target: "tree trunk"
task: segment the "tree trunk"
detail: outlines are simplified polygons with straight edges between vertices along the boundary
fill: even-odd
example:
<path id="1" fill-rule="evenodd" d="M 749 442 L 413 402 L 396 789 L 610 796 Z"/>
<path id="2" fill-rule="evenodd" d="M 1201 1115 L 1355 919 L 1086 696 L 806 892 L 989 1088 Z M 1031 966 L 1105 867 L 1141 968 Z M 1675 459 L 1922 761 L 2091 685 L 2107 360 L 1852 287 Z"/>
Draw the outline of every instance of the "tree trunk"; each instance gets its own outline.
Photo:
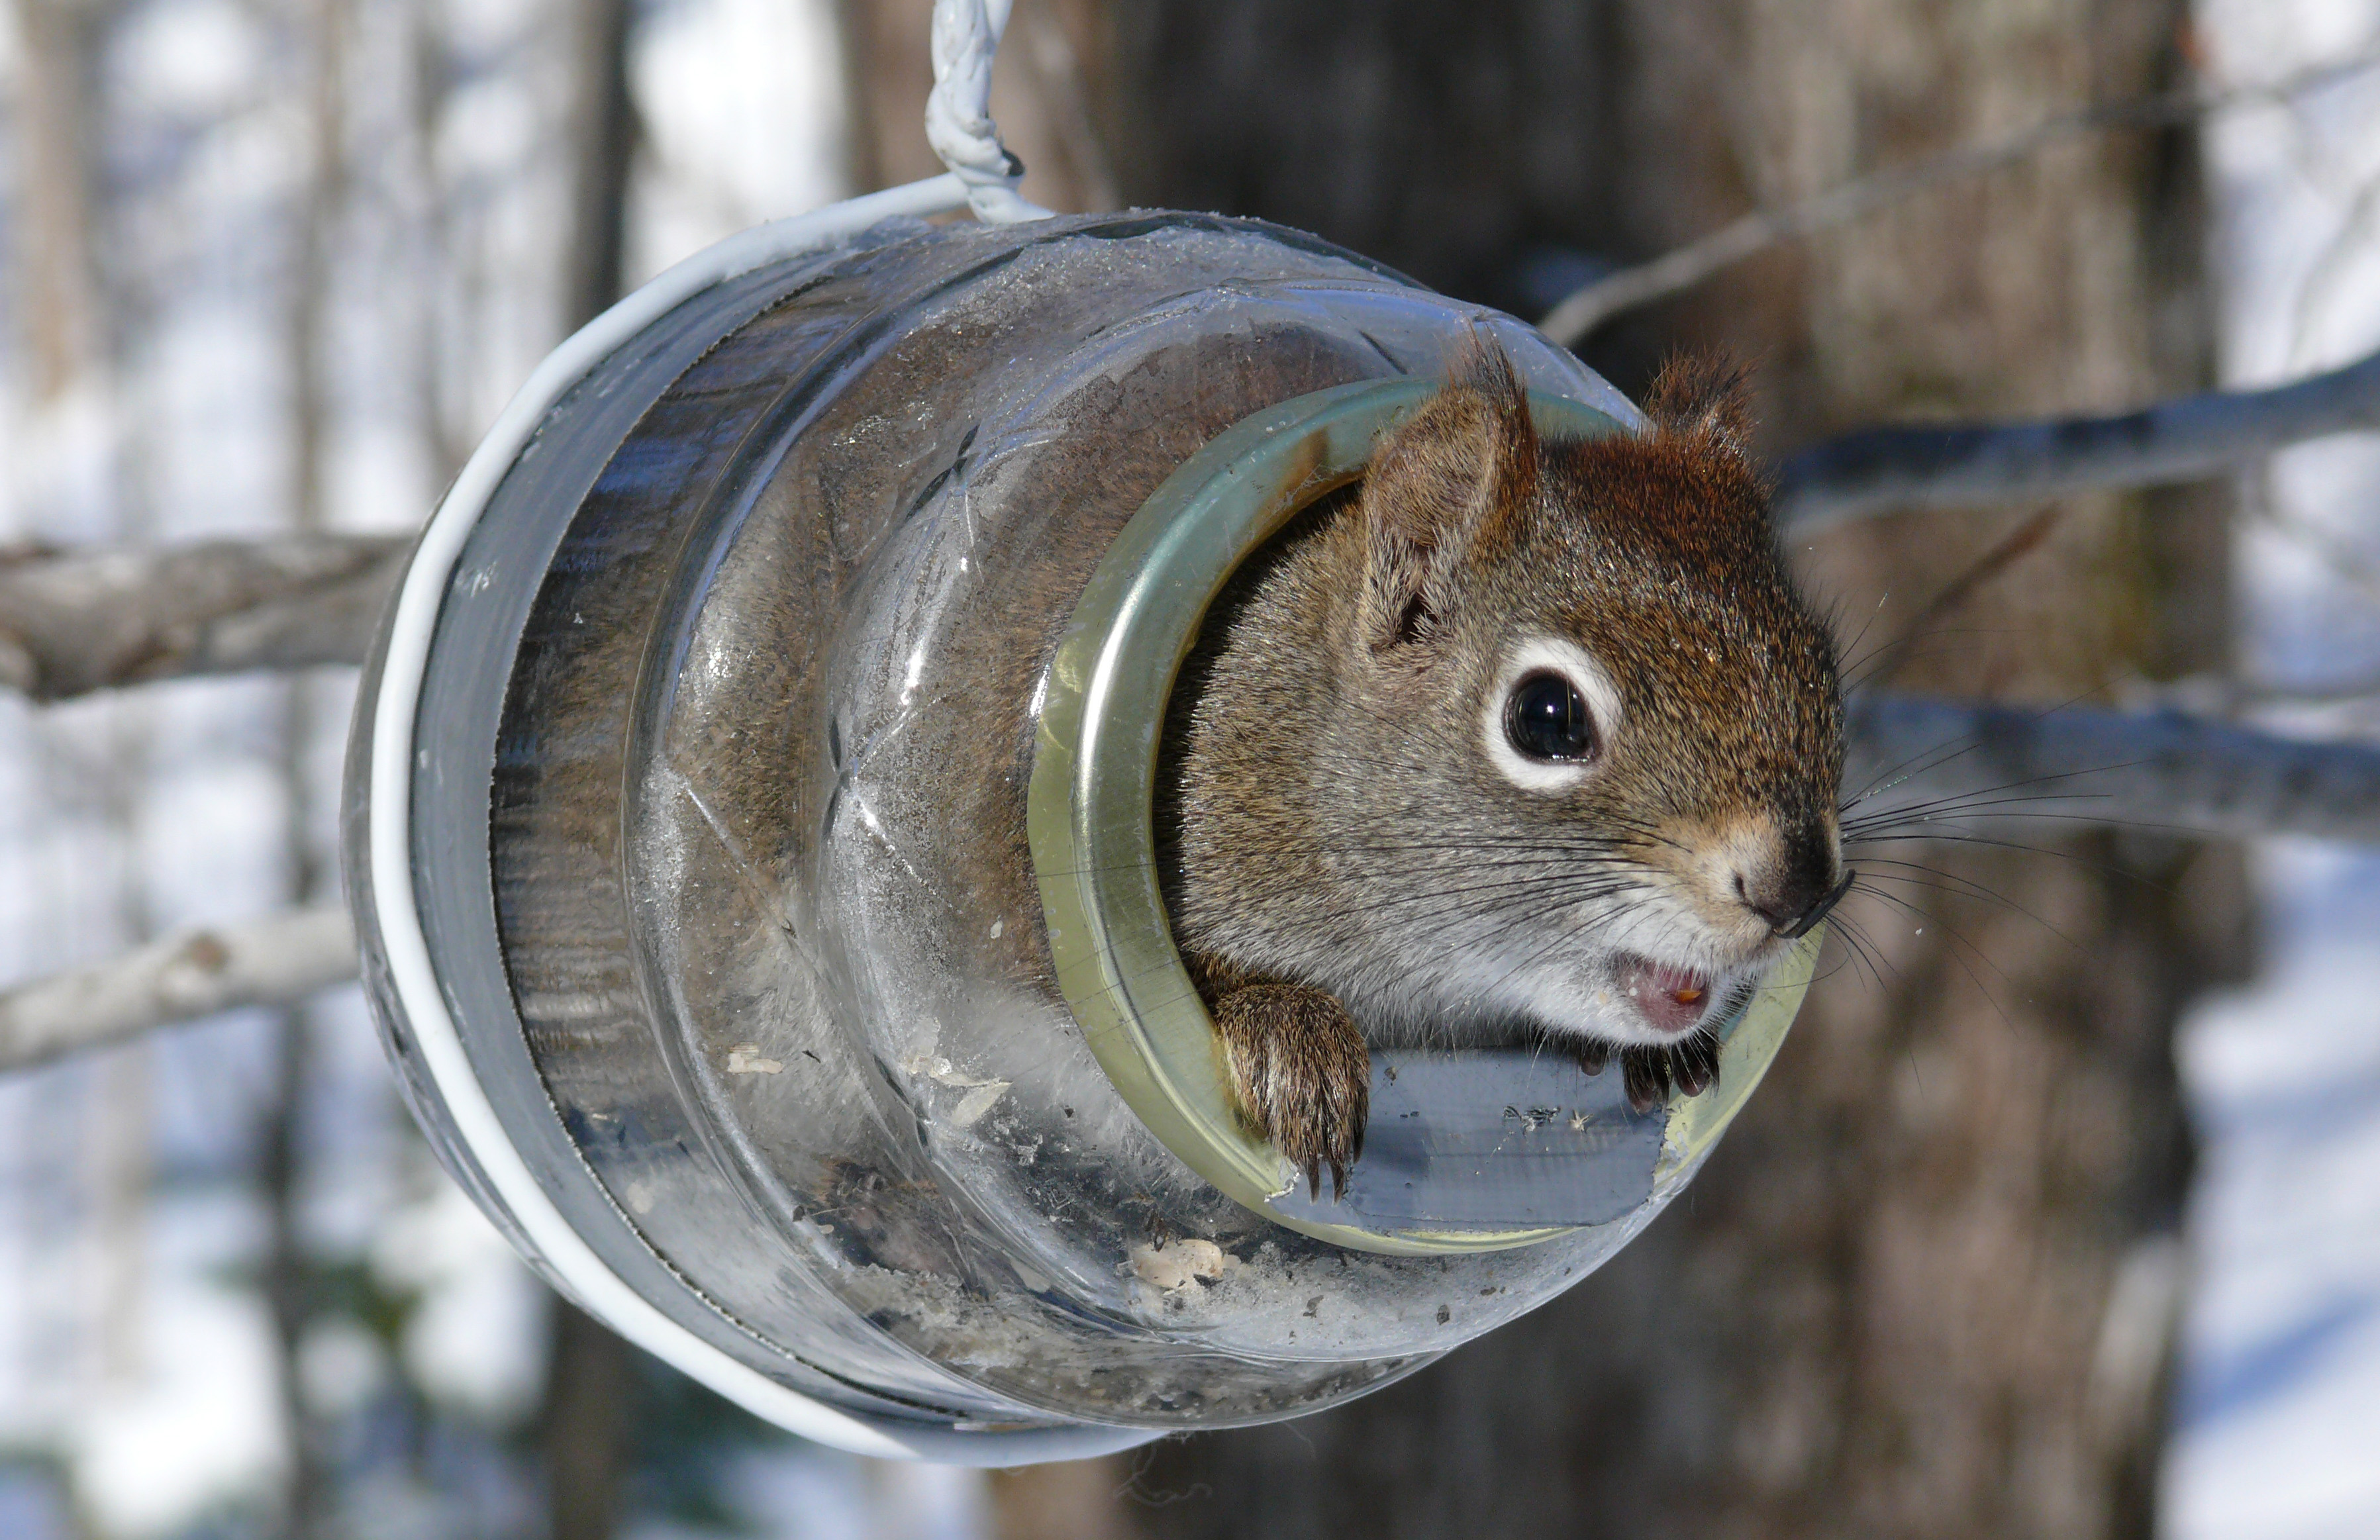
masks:
<path id="1" fill-rule="evenodd" d="M 34 400 L 48 403 L 84 381 L 101 351 L 97 265 L 93 247 L 93 208 L 97 147 L 93 107 L 103 10 L 90 0 L 17 0 L 16 15 L 23 62 L 15 78 L 18 97 L 16 116 L 22 224 L 18 286 Z"/>
<path id="2" fill-rule="evenodd" d="M 1162 1445 L 1135 1476 L 1136 1526 L 1148 1536 L 1502 1534 L 2146 1535 L 2179 1276 L 2172 1233 L 2190 1165 L 2168 1043 L 2179 1004 L 2240 957 L 2237 857 L 2133 837 L 2077 843 L 2058 858 L 1953 843 L 1862 845 L 1853 861 L 1931 919 L 1875 898 L 1845 914 L 1827 978 L 1767 1084 L 1686 1201 L 1571 1296 L 1376 1397 L 1302 1423 Z M 1729 0 L 1490 0 L 1463 6 L 1389 7 L 1354 0 L 1121 0 L 1115 76 L 1134 114 L 1114 129 L 1127 200 L 1251 213 L 1313 229 L 1451 290 L 1533 314 L 1604 265 L 1646 259 L 1742 213 L 2076 106 L 2155 89 L 2172 77 L 2178 0 L 2010 9 L 1983 0 L 1835 0 L 1781 8 Z M 2109 409 L 2204 382 L 2206 357 L 2193 140 L 2174 131 L 2091 139 L 1754 262 L 1589 339 L 1588 358 L 1633 391 L 1670 346 L 1723 343 L 1754 361 L 1771 449 L 1888 418 Z M 1796 542 L 1803 570 L 1846 620 L 1846 648 L 1912 685 L 2057 704 L 2121 677 L 2219 664 L 2225 645 L 2220 507 L 2196 492 L 2068 500 L 1966 585 L 1959 577 L 2043 510 L 1905 515 Z"/>
<path id="3" fill-rule="evenodd" d="M 624 281 L 627 188 L 639 130 L 628 77 L 628 37 L 632 18 L 629 0 L 572 0 L 566 14 L 565 42 L 571 87 L 569 138 L 571 152 L 571 241 L 565 254 L 563 279 L 564 332 L 573 331 L 611 306 L 621 296 Z"/>
<path id="4" fill-rule="evenodd" d="M 300 1002 L 278 1013 L 272 1096 L 260 1132 L 260 1182 L 270 1216 L 262 1289 L 274 1329 L 279 1388 L 290 1442 L 280 1533 L 288 1540 L 314 1540 L 333 1528 L 335 1496 L 331 1453 L 305 1392 L 301 1353 L 318 1310 L 319 1280 L 304 1224 L 307 1108 L 313 1088 L 315 1022 L 310 1005 Z M 346 184 L 345 135 L 347 29 L 346 0 L 313 0 L 307 9 L 310 45 L 307 138 L 311 164 L 295 214 L 286 320 L 291 528 L 299 539 L 320 537 L 329 521 L 326 466 L 332 423 L 324 344 L 332 303 L 333 262 Z M 284 847 L 292 904 L 316 904 L 335 876 L 317 841 L 326 816 L 310 773 L 322 723 L 311 676 L 301 672 L 285 679 L 279 772 L 285 798 Z"/>

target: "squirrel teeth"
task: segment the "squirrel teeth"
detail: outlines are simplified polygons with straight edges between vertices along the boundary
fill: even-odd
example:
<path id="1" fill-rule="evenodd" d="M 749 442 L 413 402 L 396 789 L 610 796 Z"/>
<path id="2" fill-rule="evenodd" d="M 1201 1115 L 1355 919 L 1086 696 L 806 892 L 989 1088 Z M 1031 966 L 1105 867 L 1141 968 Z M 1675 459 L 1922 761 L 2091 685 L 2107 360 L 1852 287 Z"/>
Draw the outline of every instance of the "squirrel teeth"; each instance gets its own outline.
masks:
<path id="1" fill-rule="evenodd" d="M 1703 973 L 1637 957 L 1623 959 L 1619 966 L 1619 982 L 1624 996 L 1649 1025 L 1662 1033 L 1682 1035 L 1694 1029 L 1705 1016 L 1711 996 L 1711 979 Z"/>

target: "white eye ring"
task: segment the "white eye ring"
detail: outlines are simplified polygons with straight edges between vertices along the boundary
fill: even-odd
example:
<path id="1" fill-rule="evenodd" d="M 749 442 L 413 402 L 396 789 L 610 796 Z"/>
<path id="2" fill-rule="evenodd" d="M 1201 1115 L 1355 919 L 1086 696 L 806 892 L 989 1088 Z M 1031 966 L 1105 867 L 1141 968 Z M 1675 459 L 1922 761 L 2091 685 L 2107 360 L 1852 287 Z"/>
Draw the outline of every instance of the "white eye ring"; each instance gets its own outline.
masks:
<path id="1" fill-rule="evenodd" d="M 1499 771 L 1517 786 L 1533 792 L 1558 793 L 1574 788 L 1594 770 L 1594 760 L 1572 762 L 1538 759 L 1524 754 L 1512 744 L 1506 731 L 1507 702 L 1512 689 L 1525 676 L 1550 673 L 1567 680 L 1586 704 L 1598 742 L 1608 745 L 1621 724 L 1621 696 L 1606 672 L 1585 649 L 1561 638 L 1539 637 L 1524 639 L 1508 649 L 1482 714 L 1482 734 L 1488 757 Z"/>

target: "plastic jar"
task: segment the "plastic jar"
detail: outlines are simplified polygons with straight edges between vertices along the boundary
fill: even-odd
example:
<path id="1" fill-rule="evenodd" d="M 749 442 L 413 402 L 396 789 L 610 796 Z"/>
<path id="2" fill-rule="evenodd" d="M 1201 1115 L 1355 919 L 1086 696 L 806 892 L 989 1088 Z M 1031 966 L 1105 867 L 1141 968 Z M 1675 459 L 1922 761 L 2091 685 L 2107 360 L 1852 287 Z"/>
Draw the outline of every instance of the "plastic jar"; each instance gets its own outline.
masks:
<path id="1" fill-rule="evenodd" d="M 1304 503 L 1354 477 L 1374 435 L 1429 391 L 1475 327 L 1494 334 L 1518 364 L 1547 432 L 1630 431 L 1634 409 L 1572 358 L 1512 319 L 1451 301 L 1311 237 L 1250 222 L 1158 213 L 933 229 L 909 221 L 720 282 L 642 327 L 558 400 L 447 552 L 416 561 L 395 622 L 367 675 L 348 779 L 347 864 L 370 991 L 412 1106 L 449 1167 L 555 1285 L 649 1348 L 779 1423 L 850 1448 L 992 1464 L 1089 1454 L 1180 1429 L 1286 1418 L 1384 1384 L 1576 1283 L 1680 1191 L 1776 1049 L 1808 976 L 1807 947 L 1726 1031 L 1719 1087 L 1640 1117 L 1611 1075 L 1515 1053 L 1376 1052 L 1371 1134 L 1346 1199 L 1316 1198 L 1225 1110 L 1205 1018 L 1163 928 L 1147 831 L 1165 696 L 1204 607 L 1236 563 Z"/>

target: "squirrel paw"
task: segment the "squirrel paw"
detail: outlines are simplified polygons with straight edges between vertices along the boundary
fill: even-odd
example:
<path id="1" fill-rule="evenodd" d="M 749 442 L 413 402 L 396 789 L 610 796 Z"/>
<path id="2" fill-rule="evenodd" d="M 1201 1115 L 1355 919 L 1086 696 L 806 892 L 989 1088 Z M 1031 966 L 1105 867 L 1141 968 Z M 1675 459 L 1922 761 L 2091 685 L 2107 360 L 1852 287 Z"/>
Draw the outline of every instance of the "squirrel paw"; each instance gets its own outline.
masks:
<path id="1" fill-rule="evenodd" d="M 1700 1094 L 1717 1082 L 1718 1072 L 1718 1043 L 1707 1034 L 1698 1031 L 1675 1045 L 1664 1047 L 1628 1047 L 1620 1050 L 1627 1097 L 1633 1110 L 1641 1114 L 1649 1112 L 1668 1098 L 1673 1081 L 1678 1091 L 1690 1097 Z M 1589 1073 L 1599 1073 L 1604 1061 L 1603 1051 L 1597 1050 L 1590 1063 L 1583 1054 L 1582 1062 Z"/>
<path id="2" fill-rule="evenodd" d="M 1336 998 L 1322 990 L 1294 985 L 1259 984 L 1235 989 L 1219 1001 L 1214 1012 L 1235 1107 L 1249 1126 L 1269 1141 L 1308 1177 L 1310 1194 L 1318 1197 L 1322 1167 L 1331 1172 L 1334 1202 L 1345 1194 L 1347 1168 L 1360 1157 L 1368 1110 L 1370 1068 L 1367 1049 L 1353 1019 Z"/>

